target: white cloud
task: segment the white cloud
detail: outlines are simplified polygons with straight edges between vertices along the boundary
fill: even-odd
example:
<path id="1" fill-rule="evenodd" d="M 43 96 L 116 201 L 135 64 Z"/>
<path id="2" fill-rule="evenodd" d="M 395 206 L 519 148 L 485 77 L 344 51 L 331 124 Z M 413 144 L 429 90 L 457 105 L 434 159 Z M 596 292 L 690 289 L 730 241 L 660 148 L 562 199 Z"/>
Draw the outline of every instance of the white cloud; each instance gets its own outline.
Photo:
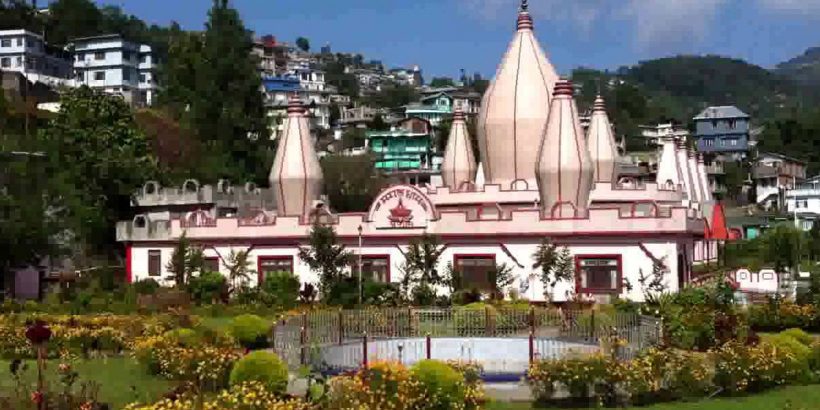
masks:
<path id="1" fill-rule="evenodd" d="M 626 20 L 629 24 L 628 30 L 634 34 L 635 45 L 642 49 L 649 49 L 685 46 L 704 38 L 708 31 L 711 22 L 719 10 L 729 0 L 628 0 L 624 1 L 604 0 L 530 0 L 530 11 L 540 21 L 546 20 L 553 24 L 571 24 L 574 28 L 587 32 L 597 24 L 606 24 L 609 19 Z M 495 20 L 503 16 L 510 16 L 520 0 L 459 0 L 482 19 Z M 820 0 L 792 0 L 796 1 L 810 1 L 820 3 Z M 757 0 L 775 2 L 780 0 Z"/>

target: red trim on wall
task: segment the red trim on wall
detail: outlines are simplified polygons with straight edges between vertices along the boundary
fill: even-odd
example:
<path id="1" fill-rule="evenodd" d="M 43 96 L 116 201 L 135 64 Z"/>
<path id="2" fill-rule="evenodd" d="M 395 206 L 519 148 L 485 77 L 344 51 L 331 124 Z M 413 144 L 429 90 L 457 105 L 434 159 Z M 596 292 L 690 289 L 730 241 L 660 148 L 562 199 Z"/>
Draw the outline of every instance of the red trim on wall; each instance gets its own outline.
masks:
<path id="1" fill-rule="evenodd" d="M 130 284 L 133 283 L 132 259 L 132 246 L 130 243 L 125 245 L 125 277 L 126 283 Z"/>
<path id="2" fill-rule="evenodd" d="M 291 273 L 293 273 L 295 266 L 295 257 L 291 255 L 262 255 L 257 257 L 257 265 L 258 285 L 262 284 L 264 280 L 264 275 L 262 269 L 262 263 L 266 261 L 276 261 L 289 260 L 291 263 Z"/>
<path id="3" fill-rule="evenodd" d="M 620 295 L 623 289 L 623 272 L 622 255 L 618 254 L 580 254 L 574 256 L 575 260 L 575 282 L 576 294 L 609 294 Z M 616 259 L 618 264 L 617 268 L 618 272 L 617 285 L 617 290 L 610 290 L 586 288 L 581 288 L 581 280 L 580 276 L 581 270 L 580 261 L 583 259 Z"/>
<path id="4" fill-rule="evenodd" d="M 366 260 L 387 259 L 386 283 L 390 283 L 392 278 L 392 262 L 390 254 L 362 254 L 361 256 L 363 261 Z"/>

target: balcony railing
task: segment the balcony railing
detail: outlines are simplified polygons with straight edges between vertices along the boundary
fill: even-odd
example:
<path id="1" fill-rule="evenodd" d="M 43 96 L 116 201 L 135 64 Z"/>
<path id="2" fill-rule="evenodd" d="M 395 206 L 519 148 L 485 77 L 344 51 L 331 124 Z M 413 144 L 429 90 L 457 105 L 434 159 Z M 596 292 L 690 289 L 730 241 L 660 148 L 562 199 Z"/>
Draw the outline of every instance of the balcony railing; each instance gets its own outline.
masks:
<path id="1" fill-rule="evenodd" d="M 705 166 L 707 174 L 714 175 L 721 175 L 725 174 L 725 170 L 723 164 L 711 164 L 713 165 L 709 165 Z"/>

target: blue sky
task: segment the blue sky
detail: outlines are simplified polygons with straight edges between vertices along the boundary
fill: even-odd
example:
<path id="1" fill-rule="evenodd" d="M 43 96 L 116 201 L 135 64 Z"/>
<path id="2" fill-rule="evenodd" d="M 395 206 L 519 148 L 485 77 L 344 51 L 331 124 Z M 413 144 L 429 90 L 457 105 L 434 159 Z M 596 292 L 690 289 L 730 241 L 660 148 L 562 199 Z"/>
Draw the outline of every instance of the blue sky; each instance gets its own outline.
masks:
<path id="1" fill-rule="evenodd" d="M 530 9 L 535 19 L 535 32 L 556 67 L 563 75 L 576 66 L 612 69 L 646 59 L 677 54 L 717 54 L 736 57 L 767 67 L 802 53 L 807 47 L 820 46 L 820 0 L 530 0 Z M 420 65 L 428 78 L 434 75 L 458 76 L 459 68 L 491 77 L 512 35 L 518 0 L 232 0 L 249 28 L 260 34 L 271 34 L 289 43 L 299 36 L 308 37 L 315 49 L 329 42 L 334 51 L 359 52 L 369 59 L 379 59 L 391 66 Z M 166 24 L 174 19 L 187 29 L 202 29 L 211 0 L 96 0 L 100 4 L 117 5 L 151 23 Z"/>

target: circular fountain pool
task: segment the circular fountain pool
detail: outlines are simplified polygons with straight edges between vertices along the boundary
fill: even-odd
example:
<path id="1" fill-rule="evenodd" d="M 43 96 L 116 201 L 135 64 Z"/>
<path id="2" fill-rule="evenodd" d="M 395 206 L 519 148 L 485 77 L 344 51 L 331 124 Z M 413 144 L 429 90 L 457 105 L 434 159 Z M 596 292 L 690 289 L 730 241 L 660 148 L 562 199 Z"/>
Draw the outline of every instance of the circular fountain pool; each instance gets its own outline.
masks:
<path id="1" fill-rule="evenodd" d="M 518 381 L 525 375 L 529 365 L 531 352 L 529 338 L 506 338 L 452 337 L 445 338 L 418 338 L 387 339 L 363 341 L 350 341 L 342 344 L 322 347 L 316 351 L 319 367 L 329 374 L 355 370 L 363 364 L 366 350 L 368 363 L 381 360 L 395 361 L 410 365 L 427 358 L 439 360 L 450 360 L 472 362 L 482 365 L 484 381 Z M 598 345 L 543 338 L 536 338 L 532 340 L 533 359 L 560 358 L 571 354 L 595 352 L 599 349 Z"/>

